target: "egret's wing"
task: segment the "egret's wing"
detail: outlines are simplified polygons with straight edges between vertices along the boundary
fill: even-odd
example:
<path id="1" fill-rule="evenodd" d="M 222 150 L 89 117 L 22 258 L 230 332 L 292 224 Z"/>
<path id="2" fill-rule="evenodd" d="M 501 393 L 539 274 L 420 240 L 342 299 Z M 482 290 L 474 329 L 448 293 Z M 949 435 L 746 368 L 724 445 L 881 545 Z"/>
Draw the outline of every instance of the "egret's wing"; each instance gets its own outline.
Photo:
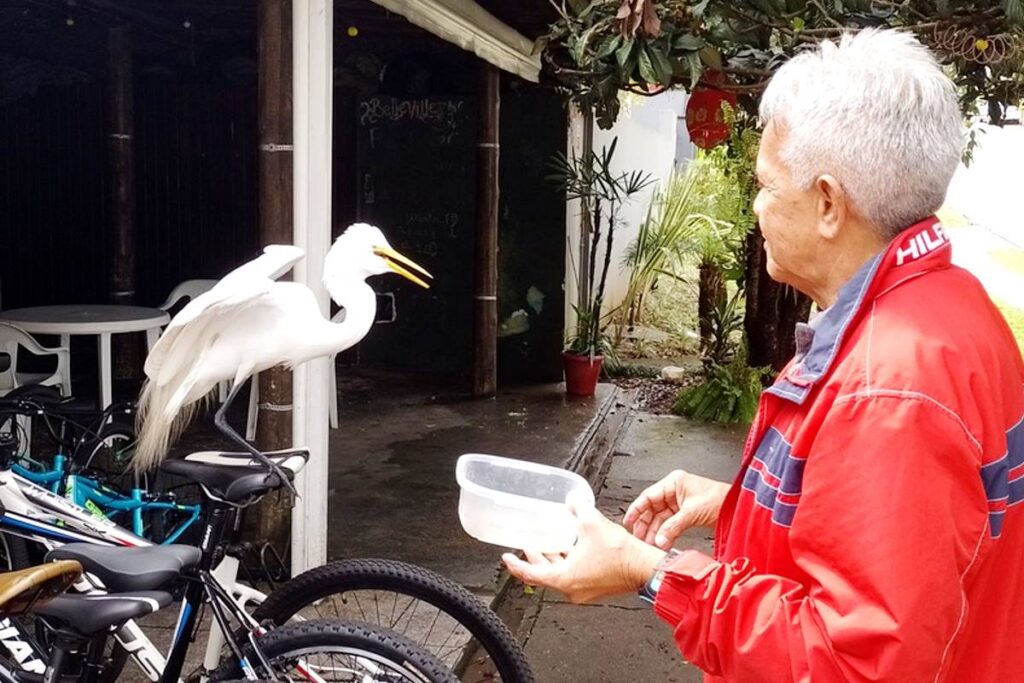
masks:
<path id="1" fill-rule="evenodd" d="M 229 314 L 230 309 L 250 305 L 256 297 L 269 291 L 275 279 L 287 272 L 305 255 L 301 248 L 291 245 L 268 245 L 260 256 L 231 271 L 209 290 L 193 299 L 173 318 L 148 356 L 145 365 L 145 374 L 152 380 L 168 374 L 162 370 L 171 354 L 171 348 L 182 345 L 179 340 L 182 328 L 211 313 L 213 318 L 220 318 Z M 189 335 L 196 339 L 201 330 L 197 329 Z"/>
<path id="2" fill-rule="evenodd" d="M 287 272 L 299 261 L 304 257 L 304 249 L 293 245 L 279 245 L 275 244 L 265 247 L 262 254 L 258 257 L 240 266 L 226 275 L 221 281 L 228 281 L 238 278 L 260 277 L 275 280 Z"/>
<path id="3" fill-rule="evenodd" d="M 263 278 L 256 278 L 246 282 L 250 287 L 214 302 L 200 310 L 188 322 L 175 325 L 169 325 L 148 356 L 144 367 L 146 376 L 152 381 L 164 385 L 173 377 L 178 376 L 197 363 L 199 353 L 209 341 L 228 325 L 233 325 L 243 309 L 259 305 L 270 297 L 270 288 L 274 282 Z M 259 334 L 259 330 L 252 333 Z"/>
<path id="4" fill-rule="evenodd" d="M 285 273 L 304 257 L 304 252 L 301 248 L 291 245 L 268 245 L 260 256 L 240 266 L 226 275 L 209 290 L 191 300 L 172 320 L 168 326 L 168 330 L 186 324 L 200 315 L 204 310 L 219 304 L 245 300 L 251 293 L 264 290 L 269 287 L 271 282 Z"/>

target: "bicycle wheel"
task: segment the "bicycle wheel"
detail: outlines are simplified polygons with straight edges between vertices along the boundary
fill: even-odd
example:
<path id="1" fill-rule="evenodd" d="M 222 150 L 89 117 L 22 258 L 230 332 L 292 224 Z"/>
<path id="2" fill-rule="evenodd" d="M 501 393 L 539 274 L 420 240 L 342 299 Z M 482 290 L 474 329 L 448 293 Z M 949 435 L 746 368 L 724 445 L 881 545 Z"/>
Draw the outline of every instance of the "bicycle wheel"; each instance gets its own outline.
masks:
<path id="1" fill-rule="evenodd" d="M 128 470 L 134 450 L 137 436 L 131 427 L 122 424 L 112 423 L 103 427 L 96 436 L 83 444 L 76 453 L 76 460 L 83 468 L 99 470 L 114 478 L 134 477 L 135 473 Z M 137 482 L 129 480 L 121 483 L 120 488 L 128 489 L 139 483 L 145 488 L 145 482 Z"/>
<path id="2" fill-rule="evenodd" d="M 294 617 L 307 619 L 333 617 L 370 623 L 395 631 L 435 656 L 458 675 L 460 680 L 473 683 L 500 681 L 507 683 L 533 683 L 534 677 L 522 649 L 511 632 L 498 616 L 464 588 L 427 569 L 398 561 L 375 559 L 339 560 L 310 570 L 276 588 L 252 615 L 257 619 L 281 625 Z"/>
<path id="3" fill-rule="evenodd" d="M 279 677 L 289 681 L 323 680 L 333 682 L 372 683 L 457 683 L 457 678 L 435 658 L 396 634 L 364 624 L 327 619 L 292 623 L 271 631 L 258 640 L 260 649 Z M 223 681 L 240 675 L 238 662 L 227 662 L 211 674 L 211 681 Z M 254 664 L 259 660 L 247 645 L 246 652 L 249 661 Z"/>

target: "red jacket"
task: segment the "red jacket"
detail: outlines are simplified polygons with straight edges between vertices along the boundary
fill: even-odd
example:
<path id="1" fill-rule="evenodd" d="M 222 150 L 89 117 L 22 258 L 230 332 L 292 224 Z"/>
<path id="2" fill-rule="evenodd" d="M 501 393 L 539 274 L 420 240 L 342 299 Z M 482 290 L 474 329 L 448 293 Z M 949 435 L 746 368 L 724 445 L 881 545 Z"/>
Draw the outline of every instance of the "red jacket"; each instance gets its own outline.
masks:
<path id="1" fill-rule="evenodd" d="M 1024 681 L 1019 635 L 1024 611 L 1024 504 L 1024 365 L 1011 332 L 975 277 L 950 264 L 951 247 L 934 217 L 905 231 L 843 287 L 835 304 L 798 333 L 798 355 L 764 394 L 745 449 L 743 467 L 724 503 L 716 532 L 715 559 L 687 550 L 674 563 L 657 596 L 656 613 L 673 626 L 682 655 L 708 672 L 707 680 L 745 683 L 798 681 L 995 682 Z"/>

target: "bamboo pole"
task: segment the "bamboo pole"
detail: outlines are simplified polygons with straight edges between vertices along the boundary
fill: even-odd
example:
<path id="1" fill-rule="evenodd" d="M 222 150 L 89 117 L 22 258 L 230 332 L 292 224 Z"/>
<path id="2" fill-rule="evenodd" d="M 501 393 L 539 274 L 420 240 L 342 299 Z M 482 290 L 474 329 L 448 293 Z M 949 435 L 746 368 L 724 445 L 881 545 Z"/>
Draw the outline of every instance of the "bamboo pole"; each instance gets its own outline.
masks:
<path id="1" fill-rule="evenodd" d="M 135 198 L 134 141 L 134 106 L 131 32 L 128 26 L 111 28 L 108 35 L 107 120 L 107 138 L 110 191 L 108 199 L 112 230 L 110 288 L 109 299 L 111 303 L 129 305 L 135 303 L 135 257 L 134 220 Z M 113 376 L 119 378 L 132 377 L 141 365 L 139 340 L 133 336 L 118 335 L 113 338 Z"/>
<path id="2" fill-rule="evenodd" d="M 474 350 L 472 392 L 474 397 L 489 397 L 496 393 L 497 375 L 496 360 L 497 334 L 497 261 L 499 186 L 499 145 L 500 73 L 497 68 L 481 60 L 479 64 L 478 95 L 478 157 L 475 278 Z"/>

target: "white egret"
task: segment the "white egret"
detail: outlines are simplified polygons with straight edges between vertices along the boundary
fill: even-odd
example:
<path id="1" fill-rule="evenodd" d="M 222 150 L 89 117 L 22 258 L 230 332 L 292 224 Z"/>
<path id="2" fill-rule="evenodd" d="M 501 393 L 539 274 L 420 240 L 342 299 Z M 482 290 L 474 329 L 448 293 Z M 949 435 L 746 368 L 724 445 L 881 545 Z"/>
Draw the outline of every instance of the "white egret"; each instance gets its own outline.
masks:
<path id="1" fill-rule="evenodd" d="M 149 469 L 161 462 L 171 442 L 178 437 L 204 398 L 223 380 L 234 380 L 231 392 L 215 417 L 218 427 L 273 470 L 278 469 L 227 424 L 223 414 L 247 378 L 279 364 L 291 368 L 316 357 L 332 356 L 356 344 L 368 333 L 376 314 L 376 293 L 365 281 L 370 276 L 394 272 L 426 288 L 430 286 L 411 271 L 431 277 L 422 267 L 393 250 L 378 227 L 357 222 L 338 237 L 325 258 L 323 282 L 331 298 L 345 310 L 344 321 L 335 323 L 323 317 L 312 292 L 305 284 L 275 281 L 304 256 L 302 248 L 288 245 L 267 245 L 262 255 L 232 271 L 208 291 L 193 299 L 174 317 L 150 353 L 145 364 L 146 381 L 138 405 L 139 438 L 133 462 L 137 472 Z"/>

